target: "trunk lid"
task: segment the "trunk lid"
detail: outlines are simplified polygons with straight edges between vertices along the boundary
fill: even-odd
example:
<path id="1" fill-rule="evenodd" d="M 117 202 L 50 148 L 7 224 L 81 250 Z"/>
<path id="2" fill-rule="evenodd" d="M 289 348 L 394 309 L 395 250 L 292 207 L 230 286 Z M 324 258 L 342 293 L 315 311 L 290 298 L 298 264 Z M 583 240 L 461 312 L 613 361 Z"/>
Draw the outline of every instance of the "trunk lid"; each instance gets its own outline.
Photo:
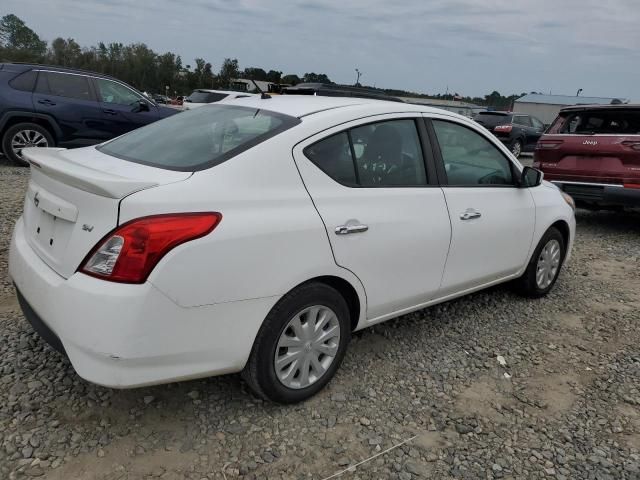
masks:
<path id="1" fill-rule="evenodd" d="M 544 171 L 547 179 L 595 183 L 618 184 L 640 184 L 640 109 L 636 106 L 616 105 L 610 106 L 571 107 L 560 112 L 546 134 L 541 137 L 534 154 L 534 162 Z"/>
<path id="2" fill-rule="evenodd" d="M 42 260 L 61 276 L 67 278 L 74 273 L 83 259 L 99 240 L 118 225 L 119 204 L 121 199 L 137 191 L 187 179 L 192 173 L 166 170 L 130 162 L 101 153 L 92 146 L 76 150 L 33 148 L 23 150 L 23 157 L 31 163 L 31 175 L 25 200 L 23 216 L 26 236 L 30 245 Z"/>

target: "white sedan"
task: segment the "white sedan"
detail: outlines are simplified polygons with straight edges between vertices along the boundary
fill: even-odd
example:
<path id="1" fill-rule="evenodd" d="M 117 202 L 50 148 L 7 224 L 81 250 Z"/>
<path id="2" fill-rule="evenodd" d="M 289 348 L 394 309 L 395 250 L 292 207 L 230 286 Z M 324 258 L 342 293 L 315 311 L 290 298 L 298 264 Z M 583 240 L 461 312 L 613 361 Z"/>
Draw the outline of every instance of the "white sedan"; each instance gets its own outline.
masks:
<path id="1" fill-rule="evenodd" d="M 213 103 L 248 97 L 256 95 L 244 92 L 207 89 L 206 89 L 196 89 L 187 97 L 186 97 L 181 108 L 183 110 L 189 110 Z"/>
<path id="2" fill-rule="evenodd" d="M 91 382 L 116 388 L 135 387 L 241 371 L 254 392 L 275 402 L 297 402 L 315 394 L 331 380 L 343 358 L 353 331 L 509 280 L 528 297 L 547 295 L 570 253 L 575 231 L 573 201 L 554 186 L 542 180 L 541 172 L 521 165 L 488 131 L 462 116 L 429 107 L 355 98 L 286 96 L 264 99 L 255 97 L 207 106 L 162 120 L 100 145 L 75 150 L 34 148 L 23 150 L 32 167 L 23 215 L 16 224 L 10 251 L 10 273 L 26 318 L 50 344 L 67 354 L 78 374 Z"/>

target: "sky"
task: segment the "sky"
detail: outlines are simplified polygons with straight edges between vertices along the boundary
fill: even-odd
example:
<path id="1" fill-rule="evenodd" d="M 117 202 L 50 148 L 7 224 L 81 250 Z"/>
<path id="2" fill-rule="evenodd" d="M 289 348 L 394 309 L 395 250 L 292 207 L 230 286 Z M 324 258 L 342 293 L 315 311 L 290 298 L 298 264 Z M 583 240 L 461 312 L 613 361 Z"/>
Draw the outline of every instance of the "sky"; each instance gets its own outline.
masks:
<path id="1" fill-rule="evenodd" d="M 206 58 L 217 72 L 225 57 L 238 58 L 241 68 L 258 67 L 302 75 L 306 72 L 326 73 L 334 82 L 352 84 L 356 79 L 356 67 L 362 72 L 361 83 L 384 88 L 395 88 L 430 94 L 448 92 L 480 97 L 495 90 L 504 95 L 531 91 L 573 95 L 582 87 L 582 95 L 627 98 L 640 101 L 640 0 L 325 0 L 282 0 L 278 1 L 238 0 L 3 0 L 0 15 L 15 13 L 44 39 L 50 41 L 58 36 L 73 38 L 84 47 L 100 42 L 143 42 L 158 53 L 171 51 L 181 55 L 185 64 L 192 64 L 195 57 Z"/>

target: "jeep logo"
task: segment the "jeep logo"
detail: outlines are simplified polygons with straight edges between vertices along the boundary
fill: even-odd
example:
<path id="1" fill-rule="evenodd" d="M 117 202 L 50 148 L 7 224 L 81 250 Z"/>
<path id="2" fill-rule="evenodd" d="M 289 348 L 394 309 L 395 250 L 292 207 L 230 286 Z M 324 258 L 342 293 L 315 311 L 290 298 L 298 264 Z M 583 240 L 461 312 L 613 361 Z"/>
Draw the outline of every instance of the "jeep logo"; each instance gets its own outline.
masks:
<path id="1" fill-rule="evenodd" d="M 594 145 L 594 146 L 598 144 L 599 143 L 595 140 L 585 140 L 583 143 L 583 145 Z"/>

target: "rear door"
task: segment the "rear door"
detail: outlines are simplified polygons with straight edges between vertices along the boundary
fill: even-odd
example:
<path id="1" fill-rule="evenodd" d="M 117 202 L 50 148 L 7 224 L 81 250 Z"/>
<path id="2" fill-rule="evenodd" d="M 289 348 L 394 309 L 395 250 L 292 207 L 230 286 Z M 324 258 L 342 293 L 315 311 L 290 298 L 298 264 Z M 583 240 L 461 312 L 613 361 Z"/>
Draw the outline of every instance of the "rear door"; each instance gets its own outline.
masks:
<path id="1" fill-rule="evenodd" d="M 513 275 L 526 264 L 535 226 L 535 205 L 529 189 L 521 189 L 516 186 L 516 179 L 519 171 L 505 153 L 486 135 L 478 129 L 455 122 L 448 118 L 433 115 L 427 122 L 435 149 L 452 228 L 452 239 L 441 288 L 441 295 L 457 293 Z"/>
<path id="2" fill-rule="evenodd" d="M 59 145 L 70 146 L 81 146 L 93 144 L 106 139 L 100 106 L 97 101 L 90 79 L 85 75 L 73 73 L 48 71 L 40 70 L 35 91 L 33 95 L 33 103 L 36 112 L 53 117 L 62 131 L 62 138 L 57 139 Z"/>
<path id="3" fill-rule="evenodd" d="M 450 240 L 451 229 L 444 196 L 435 179 L 435 173 L 425 165 L 425 156 L 421 140 L 427 141 L 424 126 L 416 117 L 404 115 L 387 115 L 374 122 L 370 120 L 355 122 L 323 132 L 297 145 L 294 149 L 294 157 L 305 185 L 325 225 L 336 263 L 357 275 L 363 284 L 367 295 L 367 318 L 371 320 L 429 301 L 438 294 Z"/>
<path id="4" fill-rule="evenodd" d="M 101 107 L 101 113 L 107 138 L 113 138 L 155 121 L 159 119 L 157 108 L 154 104 L 125 85 L 111 80 L 100 78 L 93 78 L 95 87 Z"/>

